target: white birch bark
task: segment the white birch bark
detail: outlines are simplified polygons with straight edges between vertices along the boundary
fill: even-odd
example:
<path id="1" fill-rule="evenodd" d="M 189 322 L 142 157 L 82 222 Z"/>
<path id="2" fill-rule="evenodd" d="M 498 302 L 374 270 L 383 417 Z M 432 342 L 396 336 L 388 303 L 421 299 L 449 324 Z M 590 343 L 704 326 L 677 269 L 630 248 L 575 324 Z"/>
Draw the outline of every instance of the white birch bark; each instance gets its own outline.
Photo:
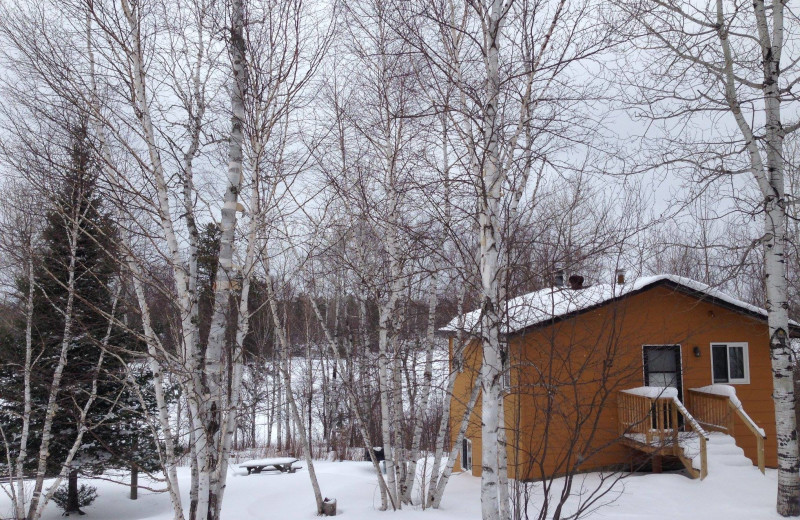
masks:
<path id="1" fill-rule="evenodd" d="M 188 290 L 190 283 L 180 252 L 180 248 L 172 219 L 167 183 L 150 111 L 139 22 L 141 14 L 138 4 L 132 4 L 127 0 L 122 0 L 121 5 L 129 33 L 131 44 L 125 48 L 130 65 L 134 108 L 141 127 L 141 134 L 147 147 L 150 173 L 154 181 L 157 197 L 157 213 L 169 254 L 170 266 L 176 282 L 177 302 L 180 310 L 182 347 L 188 359 L 197 359 L 199 353 L 195 347 L 197 336 L 197 324 L 192 322 L 192 301 Z M 205 421 L 201 417 L 206 402 L 200 386 L 202 371 L 198 369 L 192 370 L 190 365 L 189 374 L 191 378 L 186 394 L 192 421 L 190 427 L 196 436 L 194 447 L 198 468 L 207 469 L 209 444 L 204 428 Z M 198 502 L 196 513 L 204 519 L 208 510 L 209 473 L 201 470 L 197 476 Z"/>
<path id="2" fill-rule="evenodd" d="M 205 508 L 211 512 L 210 518 L 217 518 L 221 507 L 220 496 L 228 474 L 218 471 L 223 462 L 222 453 L 228 431 L 222 426 L 225 406 L 223 397 L 225 388 L 222 355 L 226 342 L 226 334 L 232 289 L 232 284 L 235 274 L 233 267 L 234 237 L 237 218 L 236 211 L 243 175 L 243 138 L 245 79 L 244 5 L 242 0 L 234 0 L 231 7 L 231 42 L 230 46 L 232 77 L 231 100 L 231 131 L 229 139 L 227 184 L 221 215 L 221 230 L 219 256 L 215 284 L 213 312 L 205 358 L 205 377 L 204 394 L 207 400 L 203 405 L 203 432 L 207 439 L 207 456 L 200 467 L 200 475 L 209 474 L 208 504 L 203 496 L 204 490 L 202 480 L 197 514 L 199 518 L 205 518 Z M 236 367 L 234 362 L 233 370 L 241 378 L 241 366 Z M 226 413 L 235 413 L 233 409 Z"/>
<path id="3" fill-rule="evenodd" d="M 250 312 L 249 305 L 249 294 L 254 266 L 257 243 L 257 233 L 263 226 L 263 215 L 259 206 L 259 184 L 258 180 L 260 169 L 257 165 L 252 171 L 249 205 L 252 213 L 245 236 L 247 245 L 242 273 L 242 282 L 237 319 L 235 342 L 231 360 L 233 371 L 233 379 L 230 384 L 229 398 L 225 411 L 223 424 L 224 428 L 218 475 L 218 480 L 221 484 L 215 513 L 215 517 L 219 518 L 225 487 L 225 476 L 227 472 L 232 439 L 237 428 L 237 419 L 241 400 L 243 365 L 244 341 L 249 329 Z"/>
<path id="4" fill-rule="evenodd" d="M 32 338 L 33 316 L 33 302 L 35 287 L 35 282 L 32 252 L 29 248 L 27 267 L 28 273 L 28 293 L 26 301 L 25 355 L 23 382 L 23 405 L 22 428 L 20 439 L 20 446 L 15 466 L 16 490 L 14 498 L 14 506 L 17 518 L 25 518 L 25 499 L 26 495 L 24 473 L 24 463 L 27 457 L 28 442 L 32 409 L 31 382 L 32 356 L 33 349 Z M 8 467 L 11 468 L 11 462 Z"/>
<path id="5" fill-rule="evenodd" d="M 393 334 L 392 341 L 393 362 L 391 392 L 392 390 L 391 422 L 393 457 L 396 469 L 395 474 L 397 488 L 396 493 L 396 502 L 398 510 L 402 508 L 402 502 L 401 498 L 405 492 L 407 464 L 402 436 L 404 415 L 402 392 L 402 369 L 400 359 L 402 354 L 397 336 Z"/>
<path id="6" fill-rule="evenodd" d="M 159 424 L 162 430 L 162 440 L 165 444 L 163 464 L 175 520 L 182 520 L 184 517 L 175 457 L 174 439 L 170 421 L 168 405 L 164 389 L 164 381 L 162 364 L 158 360 L 164 357 L 162 353 L 165 349 L 159 346 L 157 337 L 152 327 L 151 314 L 142 284 L 140 270 L 132 256 L 127 255 L 127 264 L 132 276 L 132 282 L 139 307 L 148 355 L 148 364 L 152 374 Z M 190 427 L 190 432 L 194 429 Z"/>
<path id="7" fill-rule="evenodd" d="M 426 498 L 426 507 L 432 507 L 437 491 L 438 483 L 440 479 L 440 470 L 443 460 L 445 443 L 449 429 L 448 430 L 450 416 L 451 402 L 458 372 L 452 369 L 448 377 L 448 382 L 445 394 L 445 406 L 443 410 L 443 415 L 438 430 L 430 481 L 429 482 Z M 444 461 L 446 466 L 448 461 Z"/>
<path id="8" fill-rule="evenodd" d="M 744 6 L 735 6 L 721 0 L 700 6 L 652 0 L 645 5 L 631 4 L 626 6 L 659 49 L 686 65 L 686 70 L 710 85 L 701 87 L 709 96 L 721 89 L 723 94 L 716 99 L 703 96 L 697 107 L 680 98 L 680 114 L 707 111 L 717 113 L 723 106 L 735 122 L 749 169 L 759 189 L 764 217 L 764 267 L 769 330 L 778 453 L 778 490 L 776 506 L 778 513 L 785 516 L 800 516 L 800 471 L 791 366 L 792 355 L 787 343 L 789 326 L 786 265 L 784 260 L 786 240 L 786 217 L 784 137 L 800 128 L 800 122 L 783 124 L 782 99 L 793 99 L 790 89 L 799 80 L 785 77 L 787 70 L 796 70 L 796 61 L 780 64 L 786 38 L 792 34 L 785 26 L 786 2 L 755 0 Z M 707 35 L 716 35 L 716 46 L 711 48 Z M 676 94 L 667 89 L 671 100 Z"/>
<path id="9" fill-rule="evenodd" d="M 776 419 L 776 438 L 778 446 L 778 477 L 777 512 L 784 516 L 800 516 L 800 457 L 798 446 L 792 364 L 793 355 L 788 340 L 789 321 L 788 312 L 788 285 L 785 260 L 786 219 L 784 139 L 785 131 L 781 120 L 780 65 L 784 34 L 783 17 L 785 2 L 772 2 L 773 27 L 770 35 L 766 6 L 763 0 L 753 1 L 761 47 L 764 86 L 766 165 L 753 160 L 757 154 L 751 152 L 751 164 L 764 198 L 765 222 L 765 261 L 768 318 L 773 376 L 773 395 Z M 726 71 L 732 70 L 732 64 L 726 59 Z M 717 0 L 718 11 L 722 11 L 722 0 Z M 748 140 L 748 146 L 754 146 L 754 142 Z"/>
<path id="10" fill-rule="evenodd" d="M 415 428 L 413 434 L 407 473 L 403 489 L 402 502 L 411 503 L 414 484 L 416 476 L 417 462 L 420 456 L 420 445 L 422 433 L 423 419 L 427 410 L 429 398 L 431 393 L 433 369 L 433 354 L 436 342 L 435 335 L 435 319 L 438 300 L 437 294 L 438 284 L 438 279 L 434 270 L 431 282 L 431 293 L 429 297 L 428 316 L 426 339 L 425 364 L 421 397 L 417 413 Z M 421 489 L 422 502 L 425 503 L 425 490 Z"/>
<path id="11" fill-rule="evenodd" d="M 482 387 L 479 377 L 474 383 L 473 389 L 470 396 L 461 419 L 459 431 L 447 459 L 447 463 L 442 474 L 436 482 L 435 490 L 431 494 L 430 502 L 432 507 L 436 509 L 440 507 L 441 502 L 445 489 L 450 477 L 469 423 L 469 419 L 471 415 Z"/>
<path id="12" fill-rule="evenodd" d="M 139 308 L 148 352 L 148 363 L 152 374 L 159 424 L 162 430 L 165 449 L 163 453 L 159 449 L 159 455 L 163 466 L 175 519 L 183 520 L 183 512 L 176 467 L 174 441 L 169 416 L 169 412 L 164 387 L 162 364 L 158 360 L 166 355 L 165 349 L 158 344 L 158 339 L 152 328 L 151 315 L 142 284 L 142 276 L 137 262 L 127 248 L 130 243 L 127 237 L 127 232 L 123 227 L 120 231 L 120 244 L 123 251 L 124 261 L 132 276 L 132 283 Z M 87 17 L 87 54 L 89 58 L 90 103 L 90 121 L 97 137 L 103 168 L 114 189 L 121 193 L 125 191 L 124 185 L 114 168 L 108 145 L 104 126 L 97 97 L 97 91 L 91 17 Z"/>
<path id="13" fill-rule="evenodd" d="M 286 399 L 293 417 L 297 431 L 301 438 L 304 457 L 308 467 L 309 475 L 316 500 L 317 514 L 321 516 L 323 509 L 323 499 L 316 474 L 312 456 L 310 440 L 300 413 L 291 390 L 291 381 L 289 365 L 289 356 L 290 346 L 278 313 L 277 303 L 272 285 L 272 277 L 267 276 L 266 286 L 275 332 L 278 337 L 281 350 L 281 356 L 280 369 L 286 391 Z"/>
<path id="14" fill-rule="evenodd" d="M 492 0 L 484 27 L 484 40 L 486 47 L 486 86 L 487 102 L 482 122 L 483 128 L 483 169 L 481 183 L 479 211 L 480 229 L 480 265 L 482 296 L 482 313 L 481 328 L 483 357 L 481 366 L 482 424 L 482 465 L 481 488 L 482 520 L 498 520 L 500 513 L 498 482 L 498 435 L 500 416 L 499 404 L 501 377 L 500 329 L 501 325 L 500 277 L 500 200 L 503 181 L 498 147 L 499 131 L 497 116 L 499 97 L 499 40 L 501 36 L 502 4 L 501 0 Z"/>
<path id="15" fill-rule="evenodd" d="M 392 442 L 393 434 L 393 422 L 390 408 L 392 408 L 391 400 L 393 395 L 391 381 L 389 374 L 389 350 L 391 318 L 397 295 L 396 291 L 390 291 L 388 302 L 381 306 L 379 322 L 379 355 L 378 359 L 380 394 L 381 425 L 386 472 L 387 494 L 393 509 L 397 508 L 398 504 L 397 495 L 396 467 Z"/>
<path id="16" fill-rule="evenodd" d="M 505 389 L 502 390 L 498 403 L 499 409 L 498 413 L 500 424 L 498 435 L 498 488 L 499 514 L 501 519 L 510 519 L 509 485 L 507 467 L 507 439 L 505 425 L 505 400 L 504 402 Z"/>
<path id="17" fill-rule="evenodd" d="M 58 406 L 56 401 L 61 389 L 61 381 L 64 369 L 67 363 L 67 353 L 72 340 L 72 332 L 73 310 L 75 295 L 75 271 L 77 259 L 77 244 L 83 215 L 64 215 L 70 226 L 69 233 L 69 245 L 70 255 L 67 273 L 68 278 L 65 287 L 67 291 L 67 298 L 64 309 L 53 309 L 64 316 L 64 324 L 59 359 L 56 365 L 45 411 L 45 417 L 43 425 L 34 486 L 27 517 L 28 520 L 38 520 L 36 513 L 42 500 L 42 493 L 46 468 L 49 456 L 49 447 L 52 437 L 52 426 Z"/>
<path id="18" fill-rule="evenodd" d="M 776 438 L 778 446 L 778 480 L 777 511 L 784 516 L 800 516 L 800 458 L 798 448 L 792 369 L 792 353 L 788 343 L 788 286 L 785 261 L 786 227 L 786 211 L 783 144 L 786 130 L 781 120 L 780 63 L 783 46 L 783 13 L 785 6 L 783 2 L 772 2 L 772 28 L 768 21 L 767 9 L 763 0 L 755 0 L 753 4 L 762 59 L 763 83 L 765 162 L 751 126 L 744 116 L 737 94 L 733 55 L 724 17 L 724 5 L 722 0 L 717 0 L 717 33 L 724 57 L 724 75 L 725 99 L 744 138 L 750 161 L 751 170 L 762 194 L 765 219 L 764 226 L 764 248 L 768 320 L 773 378 L 773 397 L 776 421 Z"/>

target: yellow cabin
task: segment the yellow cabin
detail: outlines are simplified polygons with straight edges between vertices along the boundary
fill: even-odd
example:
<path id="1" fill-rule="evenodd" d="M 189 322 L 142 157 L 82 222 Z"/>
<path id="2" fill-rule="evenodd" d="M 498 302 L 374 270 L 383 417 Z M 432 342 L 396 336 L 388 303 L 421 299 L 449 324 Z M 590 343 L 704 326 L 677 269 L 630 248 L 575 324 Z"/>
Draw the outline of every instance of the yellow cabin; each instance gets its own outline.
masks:
<path id="1" fill-rule="evenodd" d="M 693 477 L 706 476 L 705 442 L 711 430 L 730 434 L 745 455 L 762 468 L 777 465 L 771 366 L 766 311 L 740 301 L 696 281 L 672 275 L 661 275 L 618 283 L 583 287 L 581 277 L 571 277 L 572 286 L 545 289 L 508 301 L 504 334 L 507 355 L 502 368 L 504 391 L 503 401 L 509 478 L 535 480 L 571 473 L 610 468 L 628 468 L 645 459 L 651 459 L 654 472 L 659 470 L 663 457 L 682 462 Z M 481 341 L 467 338 L 459 364 L 450 364 L 458 370 L 450 419 L 451 442 L 456 443 L 467 405 L 482 364 Z M 481 474 L 480 401 L 478 397 L 461 444 L 457 467 Z M 480 324 L 479 310 L 453 320 L 443 330 L 451 335 L 451 361 L 456 337 L 474 338 Z M 798 332 L 798 323 L 791 322 L 792 336 Z"/>

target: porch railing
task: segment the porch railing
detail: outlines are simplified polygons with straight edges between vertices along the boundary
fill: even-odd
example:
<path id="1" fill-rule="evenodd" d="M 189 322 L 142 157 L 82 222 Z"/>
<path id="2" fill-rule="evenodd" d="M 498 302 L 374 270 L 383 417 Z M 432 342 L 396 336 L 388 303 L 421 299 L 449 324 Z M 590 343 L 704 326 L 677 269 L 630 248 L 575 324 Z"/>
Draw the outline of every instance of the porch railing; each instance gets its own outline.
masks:
<path id="1" fill-rule="evenodd" d="M 713 386 L 695 389 L 688 389 L 689 401 L 693 414 L 699 423 L 705 428 L 712 431 L 718 431 L 734 437 L 735 417 L 739 417 L 742 422 L 755 437 L 757 449 L 757 463 L 761 472 L 765 474 L 765 459 L 764 442 L 766 437 L 765 433 L 747 414 L 743 409 L 740 402 L 730 393 L 713 390 Z"/>
<path id="2" fill-rule="evenodd" d="M 653 387 L 644 387 L 639 389 L 623 390 L 618 393 L 618 416 L 619 434 L 653 452 L 662 452 L 666 450 L 681 459 L 687 469 L 694 471 L 690 460 L 686 457 L 680 441 L 681 424 L 678 417 L 683 417 L 683 424 L 691 428 L 697 435 L 700 453 L 700 471 L 695 475 L 704 478 L 707 474 L 707 451 L 706 447 L 707 433 L 699 423 L 686 409 L 679 400 L 667 391 Z"/>

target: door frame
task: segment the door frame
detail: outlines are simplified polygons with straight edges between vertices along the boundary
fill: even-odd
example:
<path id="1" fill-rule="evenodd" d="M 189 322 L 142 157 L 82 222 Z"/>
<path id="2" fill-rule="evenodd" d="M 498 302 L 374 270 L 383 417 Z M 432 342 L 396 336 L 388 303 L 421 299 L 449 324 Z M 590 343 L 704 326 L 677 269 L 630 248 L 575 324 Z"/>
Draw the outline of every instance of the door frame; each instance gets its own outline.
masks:
<path id="1" fill-rule="evenodd" d="M 645 386 L 648 386 L 649 373 L 647 365 L 647 357 L 645 352 L 648 347 L 662 348 L 669 347 L 673 348 L 677 347 L 677 363 L 679 376 L 677 383 L 678 397 L 679 401 L 684 402 L 683 395 L 683 373 L 682 350 L 682 344 L 642 344 L 642 351 L 643 373 L 643 381 Z"/>

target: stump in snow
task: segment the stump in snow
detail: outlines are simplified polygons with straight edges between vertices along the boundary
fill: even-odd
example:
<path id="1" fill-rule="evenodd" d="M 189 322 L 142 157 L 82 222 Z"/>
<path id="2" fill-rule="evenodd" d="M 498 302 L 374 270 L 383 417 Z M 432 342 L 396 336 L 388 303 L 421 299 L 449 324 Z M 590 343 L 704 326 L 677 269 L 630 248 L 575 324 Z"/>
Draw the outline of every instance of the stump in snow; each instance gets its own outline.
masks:
<path id="1" fill-rule="evenodd" d="M 325 516 L 336 516 L 337 503 L 335 499 L 331 499 L 325 498 L 322 505 L 322 514 Z"/>

